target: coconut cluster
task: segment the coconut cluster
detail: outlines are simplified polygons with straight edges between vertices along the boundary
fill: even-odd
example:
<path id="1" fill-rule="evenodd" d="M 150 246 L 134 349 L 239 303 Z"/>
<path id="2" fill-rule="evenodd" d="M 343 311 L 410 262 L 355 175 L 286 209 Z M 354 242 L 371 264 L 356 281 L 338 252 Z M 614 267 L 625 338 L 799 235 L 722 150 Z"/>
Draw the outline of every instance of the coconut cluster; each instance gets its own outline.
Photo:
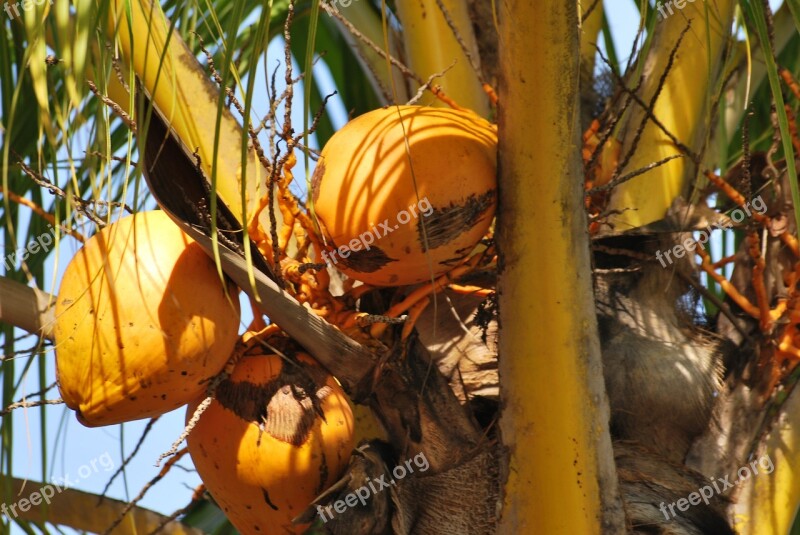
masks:
<path id="1" fill-rule="evenodd" d="M 163 211 L 152 211 L 125 217 L 92 236 L 66 267 L 56 305 L 55 343 L 58 384 L 62 397 L 84 425 L 95 427 L 155 417 L 187 404 L 187 421 L 206 398 L 209 381 L 220 375 L 236 348 L 240 318 L 238 288 L 220 278 L 215 265 L 200 245 L 175 225 Z M 302 354 L 294 365 L 303 369 L 288 371 L 277 355 L 257 354 L 244 356 L 229 378 L 219 385 L 213 401 L 188 437 L 189 451 L 204 482 L 239 531 L 269 533 L 276 526 L 283 526 L 282 532 L 301 532 L 302 525 L 293 527 L 291 520 L 344 470 L 354 441 L 353 416 L 348 400 L 338 383 L 308 356 Z"/>
<path id="2" fill-rule="evenodd" d="M 101 230 L 84 244 L 66 268 L 56 303 L 55 347 L 58 384 L 63 399 L 85 426 L 101 426 L 154 417 L 187 405 L 188 449 L 204 484 L 241 533 L 300 533 L 305 528 L 292 522 L 311 502 L 338 479 L 348 464 L 355 434 L 352 409 L 339 383 L 299 349 L 279 356 L 249 349 L 239 341 L 240 317 L 239 288 L 222 276 L 205 250 L 160 210 L 127 216 Z M 376 286 L 402 286 L 429 282 L 465 261 L 489 230 L 496 208 L 496 126 L 468 111 L 399 105 L 366 113 L 337 132 L 324 147 L 313 177 L 310 199 L 324 246 L 314 253 L 352 279 Z"/>

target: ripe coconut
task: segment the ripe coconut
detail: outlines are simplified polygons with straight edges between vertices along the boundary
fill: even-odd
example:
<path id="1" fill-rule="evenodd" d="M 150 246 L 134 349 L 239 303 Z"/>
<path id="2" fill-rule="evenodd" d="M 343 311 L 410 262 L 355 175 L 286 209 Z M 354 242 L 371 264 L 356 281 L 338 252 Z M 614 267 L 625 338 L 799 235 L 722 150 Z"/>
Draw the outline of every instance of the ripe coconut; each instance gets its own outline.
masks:
<path id="1" fill-rule="evenodd" d="M 352 411 L 346 397 L 335 379 L 319 368 L 309 356 L 300 353 L 298 362 L 285 362 L 276 355 L 245 356 L 236 366 L 230 378 L 219 385 L 215 398 L 199 418 L 187 439 L 189 452 L 204 484 L 234 526 L 241 534 L 304 533 L 306 526 L 293 526 L 291 520 L 305 510 L 312 500 L 337 480 L 347 465 L 354 442 L 354 424 Z M 187 423 L 203 399 L 202 395 L 187 411 Z"/>
<path id="2" fill-rule="evenodd" d="M 223 286 L 214 263 L 201 248 L 160 210 L 125 217 L 105 228 L 87 241 L 66 267 L 56 304 L 55 342 L 57 375 L 61 394 L 66 404 L 77 412 L 79 420 L 87 426 L 106 425 L 159 415 L 188 403 L 204 391 L 207 380 L 221 371 L 230 355 L 237 339 L 240 311 L 234 285 Z"/>
<path id="3" fill-rule="evenodd" d="M 350 277 L 372 285 L 395 286 L 422 282 L 447 271 L 473 250 L 490 226 L 496 208 L 496 162 L 497 136 L 495 126 L 471 112 L 429 107 L 399 106 L 372 111 L 356 118 L 332 136 L 322 151 L 313 176 L 312 191 L 314 209 L 328 248 L 323 254 L 323 260 L 333 264 Z"/>

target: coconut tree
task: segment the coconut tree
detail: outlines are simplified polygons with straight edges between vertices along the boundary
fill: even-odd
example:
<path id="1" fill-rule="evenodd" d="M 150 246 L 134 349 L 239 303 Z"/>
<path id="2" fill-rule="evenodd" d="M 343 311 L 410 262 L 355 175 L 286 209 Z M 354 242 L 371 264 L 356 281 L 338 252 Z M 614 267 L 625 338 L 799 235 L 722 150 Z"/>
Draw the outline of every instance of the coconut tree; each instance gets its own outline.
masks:
<path id="1" fill-rule="evenodd" d="M 2 214 L 7 255 L 0 290 L 3 350 L 2 502 L 19 506 L 25 482 L 14 477 L 14 447 L 22 438 L 12 415 L 41 410 L 42 474 L 51 462 L 48 420 L 65 401 L 86 426 L 149 418 L 142 441 L 160 414 L 190 401 L 184 429 L 177 429 L 149 485 L 122 503 L 71 490 L 2 519 L 31 534 L 55 525 L 96 532 L 233 532 L 239 532 L 422 533 L 788 533 L 800 500 L 792 475 L 796 462 L 796 317 L 798 191 L 795 151 L 800 10 L 790 0 L 773 12 L 764 3 L 728 1 L 637 3 L 639 31 L 627 65 L 619 60 L 603 2 L 366 1 L 165 2 L 56 0 L 6 5 L 0 52 Z M 140 508 L 141 498 L 189 453 L 203 482 L 170 517 Z M 240 291 L 248 325 L 215 359 L 195 360 L 183 336 L 217 337 L 219 325 L 238 316 Z M 276 39 L 283 43 L 277 71 L 267 50 Z M 173 361 L 140 349 L 153 340 Z M 38 378 L 38 394 L 25 393 L 27 374 Z M 73 260 L 61 244 L 86 243 Z M 337 100 L 350 121 L 337 125 Z M 124 219 L 158 205 L 161 213 Z"/>

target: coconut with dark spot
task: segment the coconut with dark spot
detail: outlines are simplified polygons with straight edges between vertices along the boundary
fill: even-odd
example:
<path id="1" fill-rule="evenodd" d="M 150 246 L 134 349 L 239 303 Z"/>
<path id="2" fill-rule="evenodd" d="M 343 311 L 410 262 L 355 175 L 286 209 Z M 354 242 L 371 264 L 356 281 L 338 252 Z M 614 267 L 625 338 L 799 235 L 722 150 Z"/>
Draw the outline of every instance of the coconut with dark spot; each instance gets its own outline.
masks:
<path id="1" fill-rule="evenodd" d="M 234 526 L 241 534 L 303 533 L 308 526 L 292 525 L 292 519 L 302 513 L 313 500 L 339 478 L 347 465 L 354 443 L 354 423 L 352 411 L 345 395 L 335 379 L 315 364 L 309 356 L 301 353 L 296 361 L 286 362 L 276 355 L 245 356 L 236 366 L 230 378 L 220 383 L 214 400 L 200 417 L 187 439 L 189 452 L 204 484 Z M 186 418 L 188 423 L 204 396 L 188 406 Z"/>
<path id="2" fill-rule="evenodd" d="M 230 356 L 238 337 L 240 312 L 236 287 L 222 282 L 212 259 L 162 211 L 149 211 L 122 218 L 91 237 L 68 264 L 56 299 L 54 328 L 57 375 L 60 393 L 68 406 L 76 411 L 80 421 L 88 426 L 107 425 L 156 416 L 181 407 L 205 391 L 207 381 L 221 371 Z"/>
<path id="3" fill-rule="evenodd" d="M 376 286 L 397 286 L 422 282 L 446 272 L 473 250 L 490 226 L 496 208 L 496 163 L 497 135 L 495 126 L 472 112 L 430 107 L 398 106 L 371 111 L 351 121 L 330 138 L 322 152 L 312 179 L 312 196 L 315 212 L 327 246 L 322 260 L 334 265 L 350 277 Z"/>

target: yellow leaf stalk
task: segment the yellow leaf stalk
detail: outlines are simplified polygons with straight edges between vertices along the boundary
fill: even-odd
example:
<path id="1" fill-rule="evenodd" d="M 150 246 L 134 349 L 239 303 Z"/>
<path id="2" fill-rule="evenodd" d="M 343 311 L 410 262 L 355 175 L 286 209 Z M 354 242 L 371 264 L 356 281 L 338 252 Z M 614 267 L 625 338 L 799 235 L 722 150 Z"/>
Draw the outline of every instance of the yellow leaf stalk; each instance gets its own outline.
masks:
<path id="1" fill-rule="evenodd" d="M 74 489 L 27 479 L 11 478 L 1 474 L 0 485 L 10 484 L 10 495 L 17 499 L 21 497 L 29 497 L 31 492 L 37 492 L 47 501 L 47 505 L 29 507 L 24 510 L 18 507 L 14 510 L 16 518 L 40 524 L 49 523 L 63 527 L 69 527 L 79 532 L 102 533 L 124 512 L 128 511 L 125 520 L 113 531 L 114 535 L 139 535 L 143 533 L 150 533 L 159 528 L 164 535 L 204 535 L 202 530 L 185 525 L 178 521 L 171 521 L 162 526 L 167 518 L 156 512 L 136 506 L 130 508 L 126 502 Z M 43 496 L 54 495 L 52 499 Z"/>
<path id="2" fill-rule="evenodd" d="M 751 474 L 741 483 L 742 490 L 733 507 L 734 528 L 739 535 L 784 535 L 789 533 L 800 503 L 800 486 L 797 482 L 797 474 L 800 469 L 800 426 L 797 421 L 800 414 L 800 390 L 795 389 L 790 395 L 782 411 L 783 415 L 766 437 L 761 452 L 745 462 L 740 470 L 746 465 Z M 735 477 L 730 477 L 732 483 Z"/>
<path id="3" fill-rule="evenodd" d="M 147 0 L 115 0 L 112 4 L 111 27 L 126 62 L 139 78 L 170 125 L 190 150 L 197 149 L 205 175 L 211 179 L 214 163 L 214 143 L 218 110 L 219 89 L 214 85 L 180 36 L 175 31 L 167 43 L 170 25 L 158 3 Z M 219 137 L 219 147 L 216 161 L 217 193 L 241 223 L 249 220 L 260 197 L 265 192 L 264 173 L 253 152 L 248 152 L 246 176 L 242 176 L 241 162 L 242 130 L 239 123 L 227 109 L 223 107 Z M 242 205 L 242 186 L 245 193 L 246 204 Z M 276 215 L 280 224 L 280 212 L 276 209 Z"/>
<path id="4" fill-rule="evenodd" d="M 710 0 L 706 2 L 687 2 L 680 10 L 673 3 L 661 5 L 651 48 L 644 64 L 645 81 L 639 94 L 644 102 L 649 103 L 656 91 L 663 73 L 667 67 L 670 55 L 690 19 L 691 27 L 684 37 L 653 110 L 654 114 L 678 140 L 694 150 L 702 146 L 710 125 L 709 110 L 721 67 L 722 53 L 729 35 L 736 3 L 732 0 Z M 685 189 L 697 170 L 695 165 L 688 158 L 676 158 L 618 186 L 613 191 L 608 208 L 613 215 L 608 220 L 616 232 L 637 228 L 663 218 L 675 198 L 686 193 Z M 681 152 L 666 134 L 651 121 L 646 126 L 639 141 L 637 150 L 626 167 L 620 171 L 620 176 Z M 623 155 L 633 144 L 639 127 L 647 113 L 637 106 L 629 116 L 621 139 Z"/>
<path id="5" fill-rule="evenodd" d="M 500 50 L 501 80 L 513 80 L 515 90 L 501 84 L 499 115 L 499 192 L 498 217 L 500 341 L 499 364 L 502 403 L 501 436 L 508 453 L 502 516 L 498 533 L 577 534 L 621 533 L 625 531 L 608 426 L 609 415 L 593 301 L 590 259 L 583 198 L 578 107 L 579 52 L 578 15 L 575 4 L 558 0 L 508 0 L 500 4 Z"/>
<path id="6" fill-rule="evenodd" d="M 415 0 L 409 1 L 397 2 L 397 14 L 403 26 L 405 50 L 409 67 L 425 80 L 431 75 L 445 71 L 456 61 L 454 66 L 443 76 L 436 79 L 435 83 L 439 84 L 447 95 L 459 105 L 472 110 L 486 118 L 489 113 L 489 104 L 480 82 L 435 0 Z M 479 61 L 479 55 L 466 0 L 441 0 L 475 62 Z M 432 105 L 445 106 L 440 102 L 433 99 Z"/>

